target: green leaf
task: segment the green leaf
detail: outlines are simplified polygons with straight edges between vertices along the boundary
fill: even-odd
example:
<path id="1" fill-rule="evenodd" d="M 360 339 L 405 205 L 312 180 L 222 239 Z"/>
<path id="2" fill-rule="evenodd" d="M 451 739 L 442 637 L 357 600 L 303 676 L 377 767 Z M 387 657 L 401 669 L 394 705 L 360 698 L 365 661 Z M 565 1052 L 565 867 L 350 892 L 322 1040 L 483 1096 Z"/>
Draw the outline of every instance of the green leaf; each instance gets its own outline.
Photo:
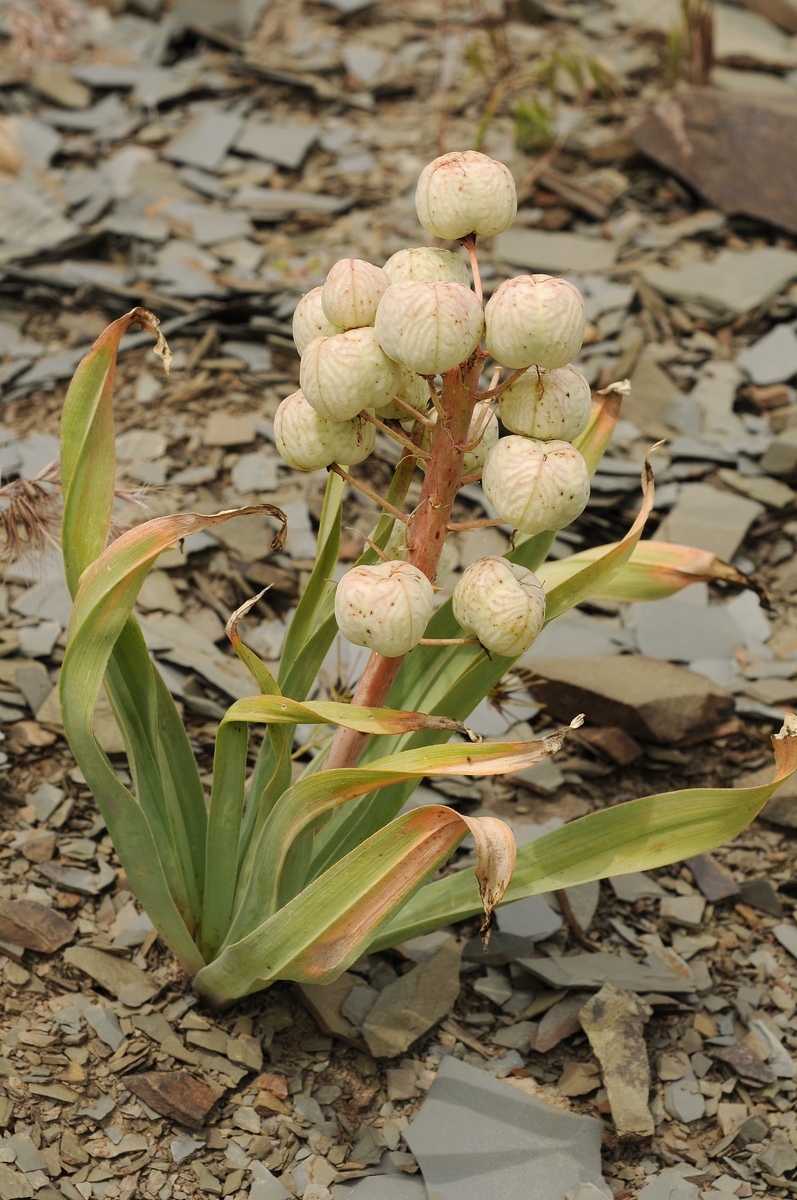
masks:
<path id="1" fill-rule="evenodd" d="M 145 576 L 158 555 L 185 536 L 246 512 L 264 512 L 281 517 L 281 512 L 268 504 L 213 515 L 190 514 L 157 518 L 124 534 L 84 570 L 75 600 L 60 681 L 61 706 L 66 733 L 73 751 L 100 808 L 131 884 L 158 930 L 189 971 L 202 965 L 182 898 L 187 877 L 174 869 L 174 859 L 193 862 L 190 852 L 180 845 L 178 830 L 171 824 L 181 812 L 170 800 L 170 791 L 158 791 L 157 782 L 171 783 L 175 771 L 158 776 L 171 747 L 153 747 L 153 728 L 160 728 L 160 704 L 163 694 L 145 673 L 152 670 L 139 629 L 129 616 Z M 92 718 L 98 695 L 112 654 L 121 647 L 113 666 L 127 741 L 132 748 L 138 782 L 149 811 L 121 784 L 93 735 Z"/>
<path id="2" fill-rule="evenodd" d="M 687 546 L 648 540 L 638 542 L 628 562 L 613 577 L 598 587 L 592 596 L 624 602 L 649 601 L 665 598 L 696 582 L 720 582 L 743 587 L 750 586 L 749 580 L 735 568 L 712 553 Z M 614 543 L 577 553 L 566 558 L 545 563 L 537 573 L 547 592 L 569 580 L 586 566 L 614 550 L 618 544 Z"/>
<path id="3" fill-rule="evenodd" d="M 797 718 L 788 713 L 782 732 L 773 739 L 777 769 L 773 783 L 753 788 L 725 789 L 697 788 L 645 797 L 585 816 L 519 848 L 516 869 L 505 897 L 505 903 L 617 874 L 653 869 L 709 851 L 739 835 L 783 782 L 797 770 Z M 459 872 L 426 886 L 416 895 L 369 946 L 373 951 L 479 913 L 478 895 L 471 879 Z"/>

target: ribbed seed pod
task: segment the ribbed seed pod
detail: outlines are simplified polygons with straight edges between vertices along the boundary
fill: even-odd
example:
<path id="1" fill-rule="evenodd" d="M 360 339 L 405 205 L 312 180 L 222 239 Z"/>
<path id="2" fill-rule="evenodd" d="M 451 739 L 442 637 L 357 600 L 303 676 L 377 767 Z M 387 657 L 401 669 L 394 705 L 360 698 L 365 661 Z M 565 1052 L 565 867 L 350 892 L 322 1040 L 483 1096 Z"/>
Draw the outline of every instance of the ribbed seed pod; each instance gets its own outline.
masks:
<path id="1" fill-rule="evenodd" d="M 543 441 L 558 440 L 572 442 L 585 428 L 588 422 L 591 408 L 591 389 L 585 377 L 571 365 L 549 371 L 531 367 L 501 393 L 499 407 L 502 423 L 513 433 Z"/>
<path id="2" fill-rule="evenodd" d="M 419 569 L 405 562 L 395 561 L 374 566 L 356 567 L 345 574 L 337 586 L 335 598 L 335 615 L 341 634 L 354 644 L 368 647 L 386 657 L 399 657 L 409 652 L 420 640 L 432 614 L 434 593 L 431 583 Z"/>
<path id="3" fill-rule="evenodd" d="M 307 293 L 301 298 L 294 312 L 292 323 L 293 338 L 298 352 L 301 356 L 311 341 L 319 337 L 327 337 L 343 332 L 343 328 L 330 322 L 323 311 L 322 302 L 322 287 L 318 286 Z"/>
<path id="4" fill-rule="evenodd" d="M 530 647 L 543 627 L 546 607 L 545 593 L 537 577 L 527 569 L 498 556 L 479 559 L 467 567 L 458 581 L 452 597 L 453 614 L 465 632 L 476 636 L 488 651 L 506 657 L 517 657 Z"/>
<path id="5" fill-rule="evenodd" d="M 469 286 L 469 276 L 467 264 L 456 254 L 448 250 L 424 247 L 402 249 L 388 259 L 383 268 L 392 283 L 404 281 L 423 281 L 427 282 L 450 281 Z"/>
<path id="6" fill-rule="evenodd" d="M 377 311 L 375 327 L 380 344 L 388 356 L 420 375 L 435 375 L 447 371 L 468 359 L 478 345 L 483 332 L 483 311 L 474 293 L 462 284 L 449 282 L 404 281 L 391 285 L 384 295 Z"/>
<path id="7" fill-rule="evenodd" d="M 399 380 L 399 365 L 384 353 L 373 327 L 367 326 L 332 336 L 314 339 L 303 352 L 300 367 L 300 385 L 309 403 L 323 416 L 330 420 L 343 421 L 350 419 L 364 409 L 382 406 L 394 397 Z"/>
<path id="8" fill-rule="evenodd" d="M 586 507 L 590 492 L 588 469 L 582 455 L 569 443 L 562 441 L 541 442 L 510 434 L 499 440 L 488 453 L 482 476 L 482 489 L 503 520 L 514 528 L 530 535 L 560 529 L 571 523 Z"/>
<path id="9" fill-rule="evenodd" d="M 364 260 L 345 258 L 335 263 L 329 272 L 322 288 L 322 305 L 325 316 L 331 323 L 344 329 L 349 329 L 373 324 L 378 306 L 382 296 L 391 282 L 384 270 Z"/>
<path id="10" fill-rule="evenodd" d="M 426 166 L 419 177 L 415 199 L 417 215 L 422 226 L 437 237 L 450 240 L 460 239 L 471 233 L 483 236 L 492 236 L 505 230 L 513 221 L 517 211 L 517 196 L 513 177 L 505 165 L 477 151 L 446 153 Z"/>
<path id="11" fill-rule="evenodd" d="M 374 449 L 376 429 L 373 425 L 356 417 L 345 422 L 332 422 L 323 417 L 308 403 L 300 389 L 284 399 L 278 407 L 274 420 L 275 442 L 279 453 L 288 466 L 296 470 L 307 471 L 319 470 L 335 462 L 348 465 L 355 465 L 365 460 Z"/>
<path id="12" fill-rule="evenodd" d="M 577 355 L 582 345 L 586 322 L 584 303 L 579 291 L 567 280 L 540 274 L 519 276 L 506 281 L 495 290 L 485 308 L 485 340 L 488 353 L 505 366 L 517 369 L 535 365 L 546 370 L 564 367 Z"/>

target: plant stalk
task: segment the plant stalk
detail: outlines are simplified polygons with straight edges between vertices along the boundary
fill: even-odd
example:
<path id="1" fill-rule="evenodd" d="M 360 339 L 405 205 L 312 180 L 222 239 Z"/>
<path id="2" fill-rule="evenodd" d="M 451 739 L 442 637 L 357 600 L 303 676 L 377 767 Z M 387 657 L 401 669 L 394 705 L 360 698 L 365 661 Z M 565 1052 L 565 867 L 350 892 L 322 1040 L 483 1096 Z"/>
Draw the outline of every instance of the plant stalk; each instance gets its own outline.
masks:
<path id="1" fill-rule="evenodd" d="M 469 361 L 444 374 L 440 402 L 441 415 L 433 430 L 424 483 L 418 506 L 410 516 L 407 528 L 407 561 L 421 570 L 432 582 L 435 577 L 449 527 L 449 517 L 461 484 L 463 459 L 473 412 L 482 358 L 478 350 Z M 386 658 L 372 651 L 351 702 L 356 705 L 383 707 L 404 657 Z M 356 766 L 369 735 L 340 728 L 336 734 L 325 763 L 325 770 Z"/>

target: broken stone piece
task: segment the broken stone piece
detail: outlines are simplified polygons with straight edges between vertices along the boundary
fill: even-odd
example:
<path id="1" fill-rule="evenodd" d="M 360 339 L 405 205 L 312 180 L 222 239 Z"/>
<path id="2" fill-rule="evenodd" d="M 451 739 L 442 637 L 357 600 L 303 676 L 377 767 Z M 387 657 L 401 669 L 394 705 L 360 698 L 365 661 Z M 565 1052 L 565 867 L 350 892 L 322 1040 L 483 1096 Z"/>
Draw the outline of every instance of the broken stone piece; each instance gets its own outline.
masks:
<path id="1" fill-rule="evenodd" d="M 50 908 L 33 901 L 0 899 L 0 940 L 42 953 L 54 953 L 74 937 L 74 928 L 71 922 Z"/>
<path id="2" fill-rule="evenodd" d="M 600 1074 L 597 1064 L 590 1062 L 571 1062 L 567 1063 L 556 1085 L 558 1091 L 563 1095 L 569 1097 L 576 1097 L 588 1094 L 601 1086 Z"/>
<path id="3" fill-rule="evenodd" d="M 694 991 L 694 981 L 664 966 L 653 967 L 641 964 L 629 956 L 601 953 L 570 955 L 558 959 L 541 957 L 518 959 L 520 965 L 528 972 L 543 979 L 550 987 L 600 989 L 607 983 L 626 990 L 643 993 L 656 992 L 677 994 Z"/>
<path id="4" fill-rule="evenodd" d="M 797 234 L 797 161 L 790 151 L 797 135 L 797 103 L 760 95 L 736 94 L 711 88 L 685 88 L 661 100 L 650 115 L 636 129 L 632 137 L 640 151 L 686 181 L 695 190 L 723 212 L 755 217 Z M 753 273 L 730 297 L 730 311 L 745 312 L 767 299 L 778 288 L 774 286 L 761 296 Z M 772 247 L 773 255 L 784 253 Z M 781 269 L 788 268 L 784 257 Z"/>
<path id="5" fill-rule="evenodd" d="M 716 1046 L 706 1047 L 706 1052 L 712 1057 L 727 1063 L 739 1076 L 761 1084 L 774 1083 L 777 1077 L 771 1067 L 761 1061 L 747 1046 L 741 1045 L 733 1046 Z"/>
<path id="6" fill-rule="evenodd" d="M 562 1040 L 578 1032 L 581 1027 L 579 1016 L 580 1010 L 590 997 L 576 994 L 565 998 L 548 1009 L 541 1019 L 534 1043 L 534 1049 L 539 1053 L 544 1053 L 558 1045 Z"/>
<path id="7" fill-rule="evenodd" d="M 97 983 L 125 1003 L 141 1004 L 156 994 L 158 988 L 139 967 L 127 960 L 84 946 L 68 947 L 63 956 L 66 962 L 87 974 Z"/>
<path id="8" fill-rule="evenodd" d="M 753 500 L 701 483 L 683 484 L 676 504 L 664 520 L 657 534 L 662 539 L 711 551 L 726 562 L 731 562 L 752 523 L 766 511 L 764 506 Z"/>
<path id="9" fill-rule="evenodd" d="M 702 893 L 709 902 L 716 902 L 739 894 L 739 887 L 731 872 L 713 858 L 711 854 L 706 853 L 686 860 L 687 865 L 693 873 L 696 882 Z"/>
<path id="10" fill-rule="evenodd" d="M 618 899 L 628 903 L 634 903 L 640 899 L 650 897 L 662 897 L 666 894 L 660 884 L 648 874 L 643 872 L 631 872 L 623 875 L 609 877 L 609 881 Z"/>
<path id="11" fill-rule="evenodd" d="M 165 1117 L 193 1128 L 201 1128 L 217 1097 L 216 1092 L 204 1082 L 184 1071 L 167 1071 L 125 1076 L 126 1086 L 143 1102 Z"/>
<path id="12" fill-rule="evenodd" d="M 679 925 L 691 930 L 698 930 L 701 925 L 706 905 L 706 899 L 700 895 L 690 896 L 666 896 L 661 900 L 660 913 L 663 919 L 674 925 Z"/>
<path id="13" fill-rule="evenodd" d="M 489 1074 L 452 1057 L 444 1057 L 422 1109 L 405 1132 L 405 1138 L 419 1164 L 429 1193 L 441 1200 L 482 1200 L 486 1195 L 511 1197 L 528 1195 L 531 1171 L 536 1194 L 547 1197 L 559 1197 L 582 1183 L 593 1183 L 604 1197 L 612 1196 L 600 1172 L 601 1122 L 564 1112 L 530 1095 L 491 1078 Z"/>
<path id="14" fill-rule="evenodd" d="M 652 1011 L 633 994 L 607 985 L 584 1005 L 580 1012 L 580 1021 L 600 1065 L 618 1137 L 622 1139 L 636 1139 L 652 1136 L 655 1130 L 653 1118 L 648 1105 L 648 1097 L 651 1081 L 643 1028 Z"/>
<path id="15" fill-rule="evenodd" d="M 432 956 L 384 988 L 368 1013 L 362 1027 L 363 1035 L 374 1057 L 393 1057 L 406 1051 L 412 1043 L 449 1012 L 458 995 L 461 948 L 451 937 Z"/>
<path id="16" fill-rule="evenodd" d="M 360 977 L 349 972 L 345 972 L 330 984 L 307 984 L 297 985 L 296 991 L 299 997 L 311 1013 L 324 1033 L 337 1037 L 358 1049 L 365 1049 L 365 1044 L 358 1035 L 357 1030 L 341 1012 L 341 1007 L 354 987 L 362 984 Z"/>
<path id="17" fill-rule="evenodd" d="M 534 696 L 545 703 L 553 715 L 569 721 L 578 712 L 585 712 L 588 721 L 600 725 L 618 725 L 634 737 L 665 744 L 710 734 L 716 724 L 733 714 L 733 699 L 724 690 L 706 678 L 675 665 L 638 655 L 576 659 L 544 659 L 535 661 L 535 670 L 544 682 L 533 684 Z"/>

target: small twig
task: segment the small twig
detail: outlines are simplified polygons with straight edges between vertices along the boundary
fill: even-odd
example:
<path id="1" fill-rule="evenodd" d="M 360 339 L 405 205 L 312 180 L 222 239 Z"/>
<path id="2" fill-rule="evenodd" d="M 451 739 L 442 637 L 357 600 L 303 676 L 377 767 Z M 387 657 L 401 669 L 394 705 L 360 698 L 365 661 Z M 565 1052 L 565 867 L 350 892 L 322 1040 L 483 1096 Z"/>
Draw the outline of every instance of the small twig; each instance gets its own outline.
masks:
<path id="1" fill-rule="evenodd" d="M 431 398 L 439 417 L 444 418 L 446 415 L 445 411 L 443 407 L 435 385 L 433 376 L 425 376 L 429 389 Z"/>
<path id="2" fill-rule="evenodd" d="M 462 477 L 460 482 L 461 486 L 466 486 L 480 481 L 483 473 L 482 469 L 466 476 Z"/>
<path id="3" fill-rule="evenodd" d="M 418 644 L 423 645 L 437 645 L 441 646 L 452 645 L 461 645 L 480 644 L 479 639 L 475 638 L 421 638 Z"/>
<path id="4" fill-rule="evenodd" d="M 499 395 L 511 384 L 521 376 L 525 374 L 528 368 L 521 368 L 514 371 L 507 379 L 497 386 L 491 385 L 490 389 L 485 392 L 477 392 L 475 397 L 477 401 L 485 400 Z"/>
<path id="5" fill-rule="evenodd" d="M 392 401 L 404 410 L 415 419 L 426 426 L 430 427 L 434 427 L 435 423 L 428 418 L 425 414 L 418 411 L 405 401 L 396 395 Z"/>
<path id="6" fill-rule="evenodd" d="M 420 448 L 408 437 L 403 433 L 394 430 L 371 413 L 366 409 L 360 414 L 361 418 L 369 422 L 410 451 L 418 458 L 429 459 L 431 456 L 430 452 Z"/>
<path id="7" fill-rule="evenodd" d="M 382 549 L 375 544 L 371 538 L 352 527 L 346 527 L 347 530 L 357 534 L 384 562 L 389 563 L 393 561 Z"/>
<path id="8" fill-rule="evenodd" d="M 474 292 L 480 304 L 483 304 L 483 292 L 479 265 L 476 253 L 476 233 L 470 233 L 460 240 L 461 244 L 465 246 L 468 251 L 473 278 L 473 284 Z"/>
<path id="9" fill-rule="evenodd" d="M 451 532 L 464 531 L 506 524 L 501 517 L 494 519 L 482 519 L 471 522 L 449 522 L 446 529 Z"/>
<path id="10" fill-rule="evenodd" d="M 358 481 L 340 466 L 336 464 L 331 464 L 328 470 L 337 474 L 348 482 L 354 487 L 373 500 L 384 510 L 391 513 L 394 517 L 406 523 L 409 518 L 397 508 L 367 485 Z"/>

